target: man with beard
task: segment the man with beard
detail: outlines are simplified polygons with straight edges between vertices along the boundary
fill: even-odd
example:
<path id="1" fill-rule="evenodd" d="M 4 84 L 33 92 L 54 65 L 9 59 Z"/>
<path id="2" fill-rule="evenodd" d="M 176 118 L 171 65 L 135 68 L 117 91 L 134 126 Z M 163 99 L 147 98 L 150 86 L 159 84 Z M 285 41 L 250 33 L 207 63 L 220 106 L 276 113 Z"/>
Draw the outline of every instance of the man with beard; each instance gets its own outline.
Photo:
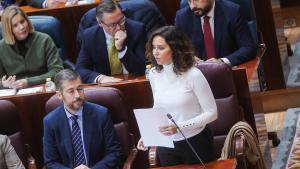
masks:
<path id="1" fill-rule="evenodd" d="M 116 133 L 107 108 L 91 103 L 84 101 L 85 97 L 81 79 L 78 73 L 72 70 L 65 69 L 61 71 L 56 75 L 54 80 L 57 88 L 57 96 L 63 101 L 63 105 L 50 112 L 44 119 L 44 135 L 43 139 L 44 153 L 44 158 L 47 169 L 68 168 L 82 169 L 95 168 L 116 168 L 119 166 L 121 155 L 121 150 L 119 141 L 117 139 Z"/>
<path id="2" fill-rule="evenodd" d="M 241 11 L 240 6 L 229 1 L 223 0 L 188 0 L 189 6 L 177 11 L 175 21 L 175 25 L 184 31 L 190 38 L 193 42 L 196 54 L 200 59 L 212 62 L 224 62 L 229 65 L 234 66 L 245 62 L 255 57 L 257 47 L 252 38 L 246 20 Z"/>

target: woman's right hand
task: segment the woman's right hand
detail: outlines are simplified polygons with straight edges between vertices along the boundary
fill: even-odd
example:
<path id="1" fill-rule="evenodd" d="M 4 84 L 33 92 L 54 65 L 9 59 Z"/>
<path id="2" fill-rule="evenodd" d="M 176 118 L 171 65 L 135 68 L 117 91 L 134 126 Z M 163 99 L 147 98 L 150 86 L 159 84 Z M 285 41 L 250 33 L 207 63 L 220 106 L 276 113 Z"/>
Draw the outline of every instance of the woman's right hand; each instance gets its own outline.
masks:
<path id="1" fill-rule="evenodd" d="M 8 77 L 7 79 L 5 74 L 2 78 L 2 86 L 6 88 L 15 88 L 15 85 L 14 84 L 16 80 L 16 76 L 15 75 L 13 76 L 8 76 Z"/>
<path id="2" fill-rule="evenodd" d="M 144 151 L 148 150 L 148 147 L 145 147 L 143 143 L 143 140 L 140 138 L 137 145 L 137 149 L 140 150 Z"/>

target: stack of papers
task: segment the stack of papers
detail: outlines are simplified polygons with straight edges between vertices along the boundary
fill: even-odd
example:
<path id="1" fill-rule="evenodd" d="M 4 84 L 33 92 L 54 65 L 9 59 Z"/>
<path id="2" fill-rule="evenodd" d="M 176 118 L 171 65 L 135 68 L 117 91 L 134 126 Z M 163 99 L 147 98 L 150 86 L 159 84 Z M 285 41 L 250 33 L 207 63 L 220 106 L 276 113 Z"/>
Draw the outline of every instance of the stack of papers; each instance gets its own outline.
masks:
<path id="1" fill-rule="evenodd" d="M 40 93 L 43 91 L 43 87 L 41 86 L 39 87 L 35 87 L 22 89 L 18 90 L 17 95 L 24 94 Z"/>
<path id="2" fill-rule="evenodd" d="M 0 90 L 0 97 L 3 96 L 1 97 L 6 96 L 11 96 L 16 94 L 17 90 L 15 89 L 4 89 Z"/>
<path id="3" fill-rule="evenodd" d="M 166 136 L 159 132 L 159 127 L 168 125 L 169 124 L 165 109 L 161 108 L 152 108 L 148 109 L 135 109 L 134 112 L 138 125 L 140 131 L 144 146 L 148 147 L 151 146 L 160 146 L 165 147 L 174 148 L 173 137 L 171 136 Z"/>

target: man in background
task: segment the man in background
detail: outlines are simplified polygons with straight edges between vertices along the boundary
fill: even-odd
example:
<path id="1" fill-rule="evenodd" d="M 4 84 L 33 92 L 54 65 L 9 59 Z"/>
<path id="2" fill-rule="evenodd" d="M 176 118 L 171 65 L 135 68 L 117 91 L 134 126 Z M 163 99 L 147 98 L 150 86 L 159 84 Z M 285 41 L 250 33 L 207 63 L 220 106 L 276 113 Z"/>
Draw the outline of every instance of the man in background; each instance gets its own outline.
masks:
<path id="1" fill-rule="evenodd" d="M 112 77 L 112 75 L 126 74 L 130 73 L 134 74 L 143 75 L 145 71 L 145 52 L 146 34 L 142 23 L 125 18 L 117 2 L 110 0 L 105 0 L 96 7 L 96 17 L 98 24 L 84 30 L 80 51 L 77 59 L 76 68 L 85 83 L 95 83 L 118 82 L 120 79 Z"/>
<path id="2" fill-rule="evenodd" d="M 224 62 L 229 65 L 232 66 L 238 65 L 255 57 L 257 47 L 252 38 L 245 18 L 242 14 L 240 6 L 229 1 L 223 0 L 188 0 L 189 6 L 181 9 L 176 12 L 175 25 L 183 30 L 190 38 L 193 42 L 196 54 L 200 59 L 212 62 Z"/>

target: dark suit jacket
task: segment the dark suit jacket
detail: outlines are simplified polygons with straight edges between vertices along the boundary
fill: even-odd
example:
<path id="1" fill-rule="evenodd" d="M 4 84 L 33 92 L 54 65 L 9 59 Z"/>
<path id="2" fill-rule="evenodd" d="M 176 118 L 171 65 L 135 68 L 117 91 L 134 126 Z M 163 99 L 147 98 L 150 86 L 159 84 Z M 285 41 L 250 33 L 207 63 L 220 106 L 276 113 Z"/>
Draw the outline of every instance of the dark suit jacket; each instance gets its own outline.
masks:
<path id="1" fill-rule="evenodd" d="M 119 165 L 121 156 L 121 150 L 119 141 L 117 139 L 116 133 L 108 112 L 106 108 L 86 101 L 83 106 L 83 135 L 84 143 L 88 164 L 89 167 L 96 168 L 115 168 Z M 63 105 L 48 114 L 44 119 L 44 132 L 43 143 L 45 164 L 47 169 L 61 169 L 74 168 L 73 163 L 74 158 L 72 145 L 71 132 L 67 117 Z"/>
<path id="2" fill-rule="evenodd" d="M 214 27 L 214 40 L 215 44 L 216 58 L 220 58 L 225 57 L 230 61 L 232 65 L 238 65 L 251 59 L 255 57 L 257 47 L 252 38 L 250 32 L 248 28 L 247 22 L 240 10 L 240 6 L 231 2 L 224 0 L 215 0 Z M 175 25 L 184 31 L 193 42 L 196 54 L 198 56 L 202 59 L 206 60 L 205 48 L 204 45 L 203 34 L 200 17 L 193 14 L 189 7 L 186 7 L 176 12 Z"/>
<path id="3" fill-rule="evenodd" d="M 27 5 L 28 5 L 38 8 L 43 8 L 43 6 L 42 5 L 45 0 L 26 0 Z"/>
<path id="4" fill-rule="evenodd" d="M 78 58 L 77 57 L 76 69 L 82 77 L 83 81 L 89 83 L 93 82 L 96 77 L 100 74 L 111 75 L 108 55 L 105 35 L 103 29 L 99 25 L 95 25 L 85 30 L 82 38 L 82 42 L 81 47 Z M 126 19 L 126 23 L 125 25 L 127 33 L 127 37 L 125 41 L 125 45 L 127 46 L 127 50 L 125 56 L 120 60 L 125 66 L 129 73 L 135 73 L 133 74 L 143 75 L 145 72 L 145 52 L 146 34 L 142 23 L 128 19 Z"/>

